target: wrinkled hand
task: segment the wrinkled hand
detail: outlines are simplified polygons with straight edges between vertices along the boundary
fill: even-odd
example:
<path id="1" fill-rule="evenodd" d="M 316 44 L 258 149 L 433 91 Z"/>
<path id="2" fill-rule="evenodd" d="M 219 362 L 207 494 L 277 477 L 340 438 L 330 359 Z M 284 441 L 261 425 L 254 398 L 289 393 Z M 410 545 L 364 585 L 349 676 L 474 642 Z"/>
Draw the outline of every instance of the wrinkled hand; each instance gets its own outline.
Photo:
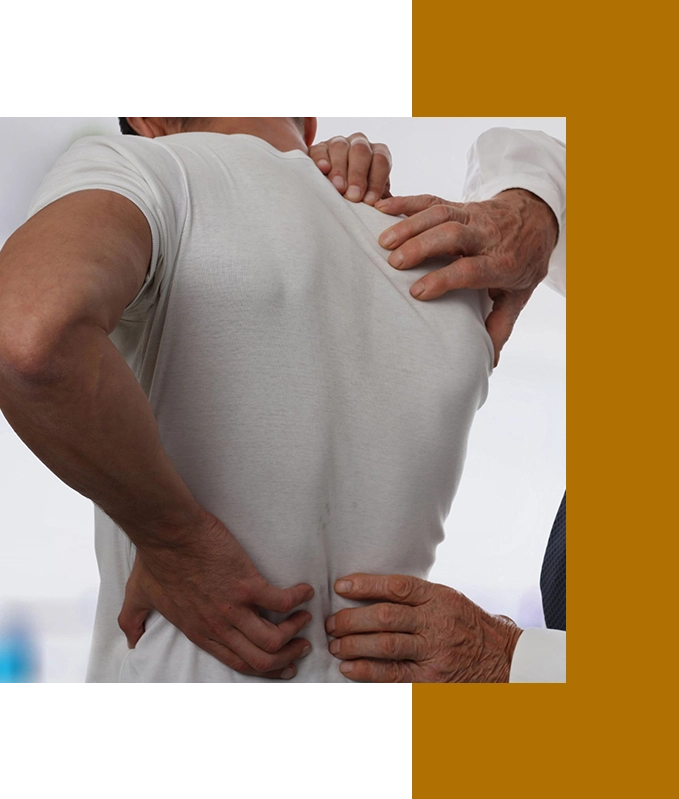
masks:
<path id="1" fill-rule="evenodd" d="M 392 165 L 391 153 L 385 144 L 371 143 L 363 133 L 356 133 L 346 137 L 338 136 L 310 147 L 309 154 L 323 174 L 327 176 L 340 193 L 347 199 L 354 202 L 362 201 L 373 206 L 381 198 L 391 197 L 389 177 Z"/>
<path id="2" fill-rule="evenodd" d="M 244 674 L 289 679 L 296 673 L 294 661 L 306 655 L 310 649 L 309 641 L 294 638 L 311 619 L 309 611 L 299 610 L 277 625 L 261 617 L 256 609 L 261 608 L 280 613 L 287 613 L 314 595 L 311 585 L 302 584 L 283 590 L 270 585 L 259 573 L 235 538 L 215 516 L 207 514 L 204 526 L 192 532 L 188 543 L 171 547 L 139 550 L 126 590 L 124 603 L 118 621 L 132 649 L 144 633 L 144 622 L 150 610 L 155 609 L 199 647 L 233 669 Z"/>
<path id="3" fill-rule="evenodd" d="M 427 257 L 448 256 L 454 259 L 452 263 L 421 278 L 411 288 L 411 295 L 421 300 L 434 299 L 454 289 L 488 289 L 494 306 L 485 323 L 495 349 L 495 365 L 521 311 L 537 286 L 546 275 L 551 254 L 556 244 L 558 229 L 556 218 L 547 204 L 530 192 L 520 189 L 510 189 L 485 202 L 453 203 L 431 195 L 388 198 L 377 203 L 375 207 L 386 213 L 410 217 L 383 231 L 379 241 L 382 247 L 394 250 L 388 260 L 394 268 L 405 269 L 421 264 Z"/>
<path id="4" fill-rule="evenodd" d="M 522 630 L 507 617 L 488 614 L 462 594 L 451 588 L 409 576 L 353 574 L 336 581 L 335 590 L 340 596 L 355 600 L 370 600 L 377 603 L 355 608 L 342 610 L 327 619 L 326 631 L 335 638 L 329 645 L 330 653 L 343 661 L 339 669 L 352 680 L 364 682 L 508 682 L 512 656 Z"/>

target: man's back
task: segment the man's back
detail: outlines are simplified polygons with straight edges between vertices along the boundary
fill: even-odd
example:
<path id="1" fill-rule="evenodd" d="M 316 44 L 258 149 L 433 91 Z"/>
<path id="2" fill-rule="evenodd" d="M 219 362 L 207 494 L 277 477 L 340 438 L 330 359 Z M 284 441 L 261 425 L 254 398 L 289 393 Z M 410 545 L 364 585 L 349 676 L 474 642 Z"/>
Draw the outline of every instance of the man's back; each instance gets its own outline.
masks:
<path id="1" fill-rule="evenodd" d="M 296 681 L 345 682 L 328 650 L 323 619 L 347 604 L 331 590 L 336 577 L 359 571 L 427 575 L 460 476 L 471 419 L 485 397 L 493 353 L 483 322 L 480 293 L 463 291 L 423 305 L 410 297 L 409 286 L 431 266 L 401 274 L 388 265 L 376 236 L 394 220 L 367 206 L 347 203 L 301 151 L 282 152 L 253 136 L 198 132 L 152 139 L 90 138 L 77 145 L 87 178 L 69 182 L 69 190 L 98 186 L 120 191 L 143 207 L 154 234 L 154 270 L 111 336 L 137 376 L 154 410 L 165 450 L 198 502 L 227 525 L 269 583 L 282 587 L 308 581 L 317 591 L 308 608 L 315 617 L 304 633 L 313 648 L 300 664 Z M 134 555 L 131 543 L 109 517 L 96 507 L 96 539 L 102 582 L 89 675 L 89 681 L 239 682 L 264 681 L 236 673 L 198 648 L 154 611 L 135 650 L 129 650 L 116 622 Z M 64 192 L 63 188 L 41 189 L 33 212 Z M 110 168 L 116 175 L 105 182 L 96 177 Z"/>

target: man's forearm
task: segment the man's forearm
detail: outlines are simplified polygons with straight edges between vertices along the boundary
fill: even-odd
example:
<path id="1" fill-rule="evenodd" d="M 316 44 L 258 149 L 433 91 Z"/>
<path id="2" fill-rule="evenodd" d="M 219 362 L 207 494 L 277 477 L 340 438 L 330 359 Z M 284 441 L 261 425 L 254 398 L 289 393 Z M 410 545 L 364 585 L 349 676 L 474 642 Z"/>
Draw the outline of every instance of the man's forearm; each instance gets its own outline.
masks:
<path id="1" fill-rule="evenodd" d="M 171 543 L 179 540 L 187 526 L 200 521 L 204 514 L 164 450 L 150 405 L 138 381 L 102 328 L 83 324 L 60 337 L 57 343 L 39 352 L 29 346 L 14 348 L 13 354 L 0 353 L 0 407 L 10 424 L 25 443 L 58 477 L 102 508 L 139 546 Z"/>

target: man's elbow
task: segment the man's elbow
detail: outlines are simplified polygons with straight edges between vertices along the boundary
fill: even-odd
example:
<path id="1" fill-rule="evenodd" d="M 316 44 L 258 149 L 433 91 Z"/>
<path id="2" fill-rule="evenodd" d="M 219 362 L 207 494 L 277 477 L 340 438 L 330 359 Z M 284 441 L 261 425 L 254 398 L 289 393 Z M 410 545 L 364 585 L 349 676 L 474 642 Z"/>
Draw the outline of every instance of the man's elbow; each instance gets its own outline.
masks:
<path id="1" fill-rule="evenodd" d="M 0 322 L 0 380 L 32 384 L 40 384 L 52 379 L 55 375 L 56 353 L 61 336 L 53 327 L 46 325 L 41 326 L 24 322 L 12 322 L 6 319 Z"/>

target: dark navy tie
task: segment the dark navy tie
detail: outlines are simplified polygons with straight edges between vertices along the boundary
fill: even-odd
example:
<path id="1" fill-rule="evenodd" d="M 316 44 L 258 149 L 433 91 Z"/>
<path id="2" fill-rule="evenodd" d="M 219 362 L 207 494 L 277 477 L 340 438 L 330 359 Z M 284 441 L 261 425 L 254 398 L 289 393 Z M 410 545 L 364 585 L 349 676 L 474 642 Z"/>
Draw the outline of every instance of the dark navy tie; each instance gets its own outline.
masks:
<path id="1" fill-rule="evenodd" d="M 565 492 L 554 522 L 547 545 L 542 568 L 540 582 L 546 626 L 551 629 L 566 630 L 566 495 Z"/>

